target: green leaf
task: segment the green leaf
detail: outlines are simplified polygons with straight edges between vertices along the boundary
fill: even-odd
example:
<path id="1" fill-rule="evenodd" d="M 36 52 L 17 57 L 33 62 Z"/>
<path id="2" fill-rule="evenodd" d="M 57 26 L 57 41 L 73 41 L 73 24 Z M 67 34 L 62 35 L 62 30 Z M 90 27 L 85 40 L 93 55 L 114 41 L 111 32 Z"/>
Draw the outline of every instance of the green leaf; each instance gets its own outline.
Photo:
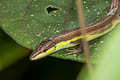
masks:
<path id="1" fill-rule="evenodd" d="M 107 38 L 104 39 L 104 45 L 103 43 L 99 49 L 99 51 L 97 51 L 97 54 L 101 54 L 101 56 L 97 59 L 96 59 L 98 63 L 93 66 L 92 65 L 93 73 L 92 73 L 90 78 L 87 73 L 87 76 L 86 74 L 87 72 L 85 67 L 79 75 L 77 79 L 78 80 L 82 80 L 80 79 L 85 80 L 120 80 L 120 75 L 119 77 L 120 71 L 120 61 L 119 63 L 120 59 L 120 43 L 119 45 L 120 37 L 119 38 L 120 30 L 120 24 L 115 28 L 114 32 L 113 30 L 110 34 L 107 35 L 109 36 L 106 35 Z"/>
<path id="2" fill-rule="evenodd" d="M 104 80 L 102 79 L 109 80 L 120 80 L 120 75 L 119 77 L 120 72 L 119 67 L 120 69 L 120 61 L 119 63 L 120 59 L 120 45 L 119 43 L 120 39 L 119 35 L 120 33 L 119 29 L 120 30 L 120 24 L 118 25 L 119 27 L 116 28 L 116 31 L 111 33 L 111 34 L 115 35 L 111 37 L 110 38 L 105 40 L 105 44 L 102 45 L 102 49 L 103 48 L 102 50 L 101 48 L 99 53 L 102 53 L 102 55 L 99 59 L 100 64 L 97 65 L 96 72 L 92 75 L 95 75 L 91 77 L 94 78 L 90 80 Z M 107 46 L 105 45 L 109 45 L 109 47 Z M 111 42 L 109 41 L 110 39 L 111 41 Z"/>
<path id="3" fill-rule="evenodd" d="M 1 9 L 0 16 L 1 20 L 0 21 L 0 25 L 1 25 L 3 30 L 7 33 L 18 43 L 23 46 L 31 49 L 34 50 L 36 46 L 37 45 L 43 40 L 50 37 L 54 36 L 64 31 L 65 27 L 68 31 L 69 30 L 79 27 L 79 25 L 77 15 L 76 7 L 75 3 L 72 2 L 72 0 L 61 0 L 63 1 L 57 0 L 16 0 L 8 1 L 10 0 L 1 0 L 0 3 L 0 11 Z M 110 4 L 110 0 L 94 0 L 88 1 L 90 0 L 84 0 L 83 5 L 84 3 L 84 13 L 86 17 L 86 24 L 88 24 L 99 19 L 103 17 L 109 9 L 108 7 Z M 66 50 L 62 50 L 57 52 L 52 55 L 53 56 L 65 59 L 69 59 L 73 60 L 80 61 L 84 62 L 85 61 L 84 57 L 82 53 L 77 57 L 73 56 L 75 55 L 71 55 L 65 56 L 64 54 L 68 52 Z M 102 41 L 106 38 L 104 37 L 100 38 L 102 39 L 92 42 L 91 55 L 91 56 L 93 59 L 100 54 L 97 54 L 95 53 L 97 48 L 95 48 L 97 43 L 104 42 Z M 71 6 L 73 6 L 73 8 L 69 10 L 67 9 Z"/>

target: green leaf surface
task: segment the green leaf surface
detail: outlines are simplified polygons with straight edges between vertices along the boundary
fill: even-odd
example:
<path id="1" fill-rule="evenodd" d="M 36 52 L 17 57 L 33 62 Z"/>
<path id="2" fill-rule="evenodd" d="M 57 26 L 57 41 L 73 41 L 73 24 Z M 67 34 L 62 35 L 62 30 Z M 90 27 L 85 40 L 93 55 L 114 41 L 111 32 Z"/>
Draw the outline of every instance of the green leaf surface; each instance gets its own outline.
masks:
<path id="1" fill-rule="evenodd" d="M 1 20 L 0 21 L 0 25 L 1 25 L 3 30 L 7 33 L 18 43 L 23 46 L 31 49 L 34 50 L 36 46 L 37 45 L 43 40 L 50 37 L 54 36 L 62 32 L 66 29 L 66 30 L 70 30 L 76 28 L 80 27 L 79 26 L 77 15 L 76 6 L 74 2 L 71 1 L 73 0 L 61 0 L 63 1 L 57 0 L 15 0 L 11 0 L 13 1 L 7 0 L 1 0 L 0 3 L 0 11 L 1 9 L 0 16 Z M 88 24 L 101 18 L 108 12 L 110 5 L 110 0 L 94 0 L 88 1 L 90 0 L 85 0 L 83 1 L 84 9 L 84 13 L 86 17 L 86 24 Z M 57 52 L 52 55 L 53 56 L 65 59 L 69 59 L 73 60 L 80 61 L 84 62 L 85 60 L 83 54 L 81 54 L 77 57 L 73 56 L 75 55 L 71 55 L 65 56 L 64 54 L 68 52 L 66 50 L 62 50 Z M 105 37 L 101 37 L 100 39 L 96 40 L 90 45 L 91 47 L 91 55 L 92 59 L 96 58 L 100 54 L 96 54 L 96 50 L 100 51 L 97 48 L 97 46 L 104 42 Z M 73 8 L 69 10 L 68 10 L 71 5 Z M 105 36 L 109 38 L 109 35 L 107 35 Z M 110 38 L 112 36 L 111 34 Z"/>

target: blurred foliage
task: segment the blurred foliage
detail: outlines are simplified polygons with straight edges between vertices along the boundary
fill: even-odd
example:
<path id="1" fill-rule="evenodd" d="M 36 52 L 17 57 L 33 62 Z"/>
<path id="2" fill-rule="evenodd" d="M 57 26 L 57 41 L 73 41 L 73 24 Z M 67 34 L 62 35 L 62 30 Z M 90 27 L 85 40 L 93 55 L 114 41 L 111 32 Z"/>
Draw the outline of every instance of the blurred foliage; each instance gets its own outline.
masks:
<path id="1" fill-rule="evenodd" d="M 21 59 L 27 55 L 29 54 L 27 53 L 31 52 L 27 49 L 22 47 L 15 42 L 7 35 L 1 30 L 3 29 L 0 29 L 0 71 L 9 66 Z"/>

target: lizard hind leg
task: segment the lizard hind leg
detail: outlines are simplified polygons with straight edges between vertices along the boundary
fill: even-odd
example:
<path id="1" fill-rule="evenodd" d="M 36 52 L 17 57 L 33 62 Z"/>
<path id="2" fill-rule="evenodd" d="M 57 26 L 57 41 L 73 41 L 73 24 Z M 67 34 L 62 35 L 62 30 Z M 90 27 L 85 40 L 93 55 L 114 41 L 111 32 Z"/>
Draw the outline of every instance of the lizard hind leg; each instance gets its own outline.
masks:
<path id="1" fill-rule="evenodd" d="M 70 51 L 69 49 L 67 54 L 69 55 L 70 54 L 78 54 L 82 51 L 81 48 L 75 49 L 76 48 L 72 48 Z"/>
<path id="2" fill-rule="evenodd" d="M 67 50 L 68 53 L 64 54 L 66 56 L 70 55 L 74 55 L 76 58 L 80 53 L 81 51 L 82 53 L 82 48 L 81 47 L 77 49 L 73 48 L 71 50 Z"/>
<path id="3" fill-rule="evenodd" d="M 81 39 L 79 39 L 70 43 L 72 44 L 76 44 L 81 46 L 77 49 L 73 48 L 70 50 L 66 50 L 69 52 L 64 55 L 68 55 L 74 55 L 72 54 L 77 55 L 82 51 L 82 46 L 80 45 Z"/>

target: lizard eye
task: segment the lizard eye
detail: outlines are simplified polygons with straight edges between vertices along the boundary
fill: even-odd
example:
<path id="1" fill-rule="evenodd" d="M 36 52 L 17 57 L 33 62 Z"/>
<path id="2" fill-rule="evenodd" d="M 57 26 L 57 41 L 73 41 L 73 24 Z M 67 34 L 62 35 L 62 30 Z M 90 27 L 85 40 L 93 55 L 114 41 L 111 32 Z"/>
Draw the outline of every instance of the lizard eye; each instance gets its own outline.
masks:
<path id="1" fill-rule="evenodd" d="M 48 50 L 44 49 L 43 52 L 46 52 Z"/>

